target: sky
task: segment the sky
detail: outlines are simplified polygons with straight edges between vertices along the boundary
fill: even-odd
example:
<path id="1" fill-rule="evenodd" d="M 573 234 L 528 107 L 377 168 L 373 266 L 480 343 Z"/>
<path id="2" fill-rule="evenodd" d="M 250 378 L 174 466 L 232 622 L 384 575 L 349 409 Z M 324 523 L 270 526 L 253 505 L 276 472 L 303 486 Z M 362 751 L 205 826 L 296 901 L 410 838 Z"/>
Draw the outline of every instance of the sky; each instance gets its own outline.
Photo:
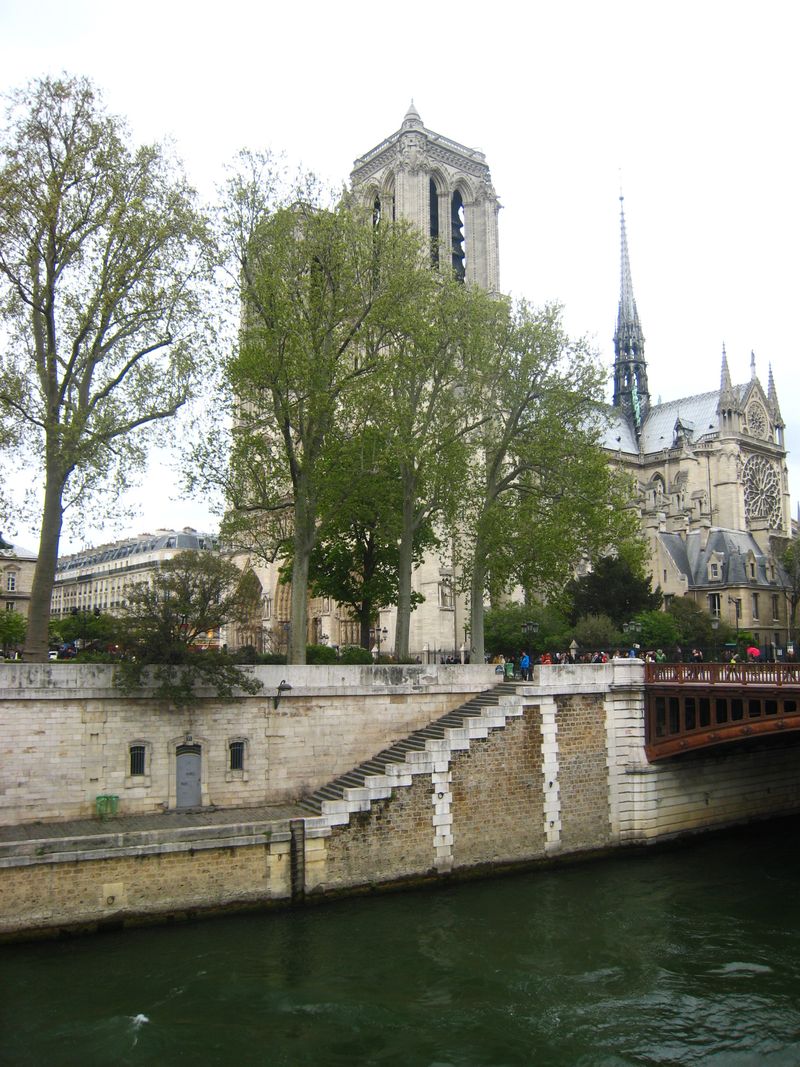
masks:
<path id="1" fill-rule="evenodd" d="M 210 200 L 239 148 L 271 148 L 337 186 L 348 179 L 354 160 L 398 129 L 412 98 L 426 127 L 485 153 L 500 200 L 500 288 L 537 304 L 558 301 L 570 334 L 589 337 L 611 371 L 620 279 L 620 191 L 624 200 L 634 291 L 645 338 L 651 399 L 665 401 L 718 388 L 723 343 L 734 383 L 749 380 L 751 350 L 764 388 L 772 367 L 786 429 L 793 515 L 800 495 L 800 370 L 795 306 L 800 282 L 800 155 L 797 144 L 799 6 L 785 2 L 574 0 L 446 4 L 297 0 L 294 4 L 145 0 L 131 6 L 91 0 L 0 0 L 0 93 L 45 74 L 86 74 L 102 89 L 108 109 L 127 118 L 137 142 L 171 139 L 198 191 Z M 91 527 L 62 539 L 62 552 L 157 527 L 215 526 L 203 501 L 180 501 L 168 458 L 160 454 L 133 501 L 139 516 L 121 527 Z M 20 525 L 14 541 L 35 549 L 38 532 Z"/>

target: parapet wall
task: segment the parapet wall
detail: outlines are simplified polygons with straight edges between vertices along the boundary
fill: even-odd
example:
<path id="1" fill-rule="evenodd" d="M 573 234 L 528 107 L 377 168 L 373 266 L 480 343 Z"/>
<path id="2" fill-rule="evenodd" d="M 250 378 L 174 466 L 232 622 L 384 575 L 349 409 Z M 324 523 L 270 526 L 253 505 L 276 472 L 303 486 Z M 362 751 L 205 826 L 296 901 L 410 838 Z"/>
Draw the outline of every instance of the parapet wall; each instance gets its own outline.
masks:
<path id="1" fill-rule="evenodd" d="M 495 682 L 494 668 L 463 666 L 346 666 L 264 667 L 252 669 L 264 686 L 257 695 L 225 700 L 202 694 L 189 710 L 175 711 L 156 701 L 148 691 L 126 698 L 114 687 L 112 666 L 52 663 L 40 665 L 0 664 L 0 825 L 74 819 L 94 815 L 97 795 L 117 795 L 120 815 L 147 814 L 177 807 L 176 750 L 187 742 L 200 747 L 200 806 L 231 807 L 284 803 L 318 787 L 395 740 L 424 725 Z M 131 745 L 145 747 L 144 774 L 131 774 Z M 243 742 L 243 767 L 231 769 L 230 742 Z M 277 701 L 279 683 L 290 685 Z"/>

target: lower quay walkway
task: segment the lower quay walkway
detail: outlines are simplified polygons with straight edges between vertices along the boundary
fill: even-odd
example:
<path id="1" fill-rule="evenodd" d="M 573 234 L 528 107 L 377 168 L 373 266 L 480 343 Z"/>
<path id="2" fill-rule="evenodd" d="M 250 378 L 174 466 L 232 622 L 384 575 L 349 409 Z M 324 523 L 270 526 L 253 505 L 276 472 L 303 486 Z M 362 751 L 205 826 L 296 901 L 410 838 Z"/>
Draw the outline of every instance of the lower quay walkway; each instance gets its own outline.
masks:
<path id="1" fill-rule="evenodd" d="M 757 663 L 737 664 L 715 663 L 670 664 L 652 663 L 645 666 L 646 717 L 645 750 L 649 763 L 694 751 L 783 733 L 800 731 L 800 663 Z"/>
<path id="2" fill-rule="evenodd" d="M 0 826 L 0 847 L 20 843 L 29 843 L 45 839 L 62 842 L 125 836 L 132 839 L 136 835 L 152 835 L 161 831 L 171 832 L 177 829 L 194 830 L 269 825 L 284 826 L 291 820 L 304 817 L 305 812 L 297 805 L 262 805 L 237 808 L 172 809 L 164 812 L 139 815 L 117 815 L 107 818 L 92 818 L 29 823 Z"/>

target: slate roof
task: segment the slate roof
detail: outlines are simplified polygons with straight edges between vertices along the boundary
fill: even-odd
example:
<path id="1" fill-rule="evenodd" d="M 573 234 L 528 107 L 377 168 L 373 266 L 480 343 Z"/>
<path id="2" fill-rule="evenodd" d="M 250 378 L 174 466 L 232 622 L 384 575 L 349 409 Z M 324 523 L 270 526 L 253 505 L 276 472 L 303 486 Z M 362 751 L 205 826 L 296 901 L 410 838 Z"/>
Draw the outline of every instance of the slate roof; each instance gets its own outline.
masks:
<path id="1" fill-rule="evenodd" d="M 777 583 L 769 581 L 767 570 L 767 558 L 753 537 L 747 532 L 712 527 L 708 532 L 707 543 L 703 546 L 704 531 L 691 531 L 684 536 L 677 533 L 659 532 L 659 539 L 675 564 L 688 581 L 689 588 L 745 585 L 768 586 L 775 589 Z M 708 566 L 715 552 L 721 567 L 719 580 L 710 580 L 708 576 Z M 747 567 L 751 552 L 756 564 L 756 580 L 750 578 Z"/>
<path id="2" fill-rule="evenodd" d="M 610 421 L 602 436 L 601 443 L 607 450 L 638 454 L 649 454 L 673 447 L 676 425 L 679 420 L 695 443 L 705 436 L 719 431 L 718 409 L 720 394 L 719 389 L 650 406 L 643 424 L 640 439 L 637 443 L 632 423 L 622 408 L 609 406 L 605 409 Z M 733 387 L 738 399 L 742 404 L 749 387 L 750 383 Z"/>

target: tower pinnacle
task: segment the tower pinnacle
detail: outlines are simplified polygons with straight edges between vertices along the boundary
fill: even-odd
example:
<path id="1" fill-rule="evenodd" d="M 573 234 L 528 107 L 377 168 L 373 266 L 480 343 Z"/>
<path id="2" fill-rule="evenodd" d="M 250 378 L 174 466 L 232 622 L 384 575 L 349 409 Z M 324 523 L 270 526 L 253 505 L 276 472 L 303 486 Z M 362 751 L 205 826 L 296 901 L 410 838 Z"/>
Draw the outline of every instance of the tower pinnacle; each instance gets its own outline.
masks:
<path id="1" fill-rule="evenodd" d="M 621 256 L 621 274 L 620 297 L 616 330 L 614 336 L 615 357 L 613 405 L 626 409 L 632 420 L 638 438 L 650 401 L 647 379 L 647 370 L 644 354 L 644 341 L 633 291 L 624 210 L 624 197 L 620 194 Z"/>

